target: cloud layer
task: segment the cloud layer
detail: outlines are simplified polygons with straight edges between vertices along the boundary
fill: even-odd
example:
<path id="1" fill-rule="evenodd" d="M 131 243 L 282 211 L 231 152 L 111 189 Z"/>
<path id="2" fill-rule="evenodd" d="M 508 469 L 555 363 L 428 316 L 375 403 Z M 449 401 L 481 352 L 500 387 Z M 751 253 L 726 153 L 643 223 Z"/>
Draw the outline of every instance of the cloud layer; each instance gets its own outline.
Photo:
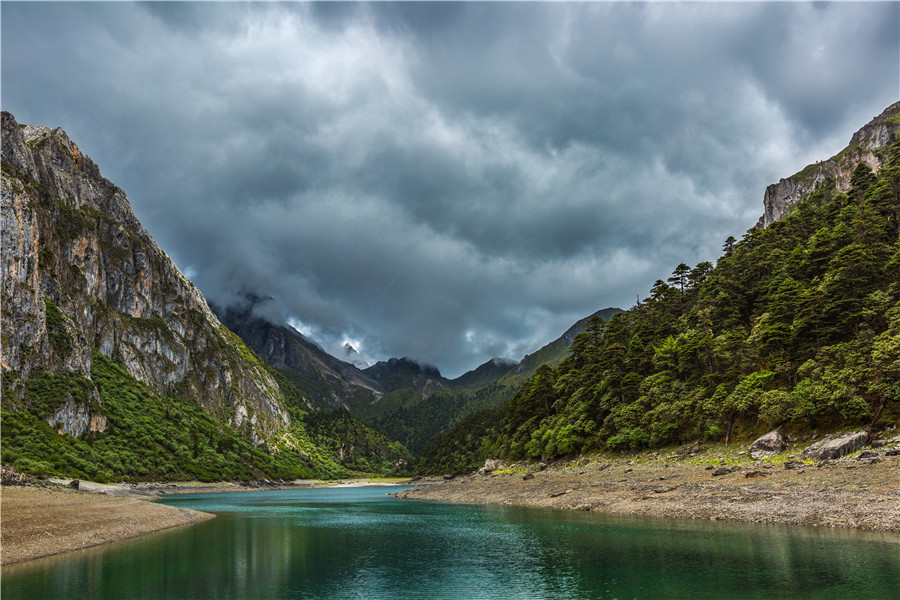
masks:
<path id="1" fill-rule="evenodd" d="M 2 5 L 2 102 L 20 121 L 63 127 L 126 193 L 149 231 L 209 297 L 219 304 L 238 303 L 246 292 L 273 297 L 270 318 L 290 320 L 335 354 L 347 340 L 370 360 L 405 355 L 435 364 L 452 377 L 496 355 L 518 358 L 559 335 L 574 321 L 604 306 L 629 306 L 681 262 L 714 261 L 726 236 L 739 236 L 757 220 L 765 186 L 843 148 L 852 133 L 900 96 L 898 3 L 799 4 L 493 3 L 80 4 L 6 3 Z"/>

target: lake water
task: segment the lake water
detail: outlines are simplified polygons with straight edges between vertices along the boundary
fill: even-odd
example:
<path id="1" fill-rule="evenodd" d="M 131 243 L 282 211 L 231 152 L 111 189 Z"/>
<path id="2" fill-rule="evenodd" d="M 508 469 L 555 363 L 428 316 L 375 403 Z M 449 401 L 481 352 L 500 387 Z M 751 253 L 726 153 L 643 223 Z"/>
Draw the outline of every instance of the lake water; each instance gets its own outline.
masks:
<path id="1" fill-rule="evenodd" d="M 461 505 L 402 500 L 386 495 L 403 487 L 364 487 L 171 496 L 164 503 L 217 513 L 217 519 L 129 541 L 2 568 L 2 599 L 96 599 L 163 598 L 180 599 L 579 598 L 769 598 L 900 599 L 900 536 L 819 529 L 670 520 L 615 518 L 595 514 Z"/>

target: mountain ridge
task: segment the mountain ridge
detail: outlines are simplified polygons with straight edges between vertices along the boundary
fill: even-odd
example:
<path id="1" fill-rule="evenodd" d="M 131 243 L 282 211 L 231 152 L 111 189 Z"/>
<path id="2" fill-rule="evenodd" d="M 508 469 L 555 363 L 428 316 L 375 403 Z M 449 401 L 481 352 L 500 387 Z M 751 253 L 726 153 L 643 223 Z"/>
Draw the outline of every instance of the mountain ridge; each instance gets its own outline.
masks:
<path id="1" fill-rule="evenodd" d="M 764 228 L 786 217 L 797 203 L 805 196 L 831 181 L 839 192 L 845 193 L 850 190 L 852 173 L 858 164 L 866 163 L 876 175 L 884 163 L 883 151 L 891 142 L 892 137 L 900 128 L 900 101 L 891 105 L 852 135 L 848 146 L 835 155 L 828 159 L 809 165 L 797 173 L 767 187 L 763 198 L 764 212 L 757 223 L 756 228 Z"/>

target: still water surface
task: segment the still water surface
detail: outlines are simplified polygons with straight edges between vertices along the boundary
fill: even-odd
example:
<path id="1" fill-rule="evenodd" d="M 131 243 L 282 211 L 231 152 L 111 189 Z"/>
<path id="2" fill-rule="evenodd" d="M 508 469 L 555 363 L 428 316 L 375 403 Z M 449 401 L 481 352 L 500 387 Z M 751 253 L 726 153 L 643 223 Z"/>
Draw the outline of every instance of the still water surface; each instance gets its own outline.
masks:
<path id="1" fill-rule="evenodd" d="M 217 519 L 133 540 L 2 569 L 2 598 L 93 599 L 166 598 L 177 599 L 582 598 L 770 598 L 900 599 L 900 536 L 818 529 L 650 519 L 634 519 L 547 510 L 487 507 L 399 500 L 387 495 L 403 487 L 365 487 L 172 496 L 164 503 L 217 513 Z"/>

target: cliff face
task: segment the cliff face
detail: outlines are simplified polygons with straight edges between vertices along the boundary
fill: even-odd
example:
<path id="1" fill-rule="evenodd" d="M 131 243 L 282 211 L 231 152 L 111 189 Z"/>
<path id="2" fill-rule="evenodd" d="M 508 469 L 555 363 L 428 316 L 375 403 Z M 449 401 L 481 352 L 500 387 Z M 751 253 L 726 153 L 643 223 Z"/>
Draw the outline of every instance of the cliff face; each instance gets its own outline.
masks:
<path id="1" fill-rule="evenodd" d="M 234 425 L 258 444 L 290 424 L 279 386 L 241 341 L 219 322 L 196 287 L 187 280 L 137 220 L 123 191 L 101 176 L 98 168 L 61 129 L 19 125 L 11 114 L 2 113 L 3 148 L 2 211 L 2 367 L 7 393 L 16 397 L 3 399 L 6 406 L 22 396 L 23 383 L 45 371 L 56 373 L 73 372 L 90 377 L 94 349 L 118 362 L 133 376 L 158 393 L 194 400 L 217 420 Z M 105 421 L 82 406 L 60 406 L 57 419 L 70 434 L 102 429 Z"/>
<path id="2" fill-rule="evenodd" d="M 798 173 L 766 188 L 764 199 L 765 212 L 756 226 L 764 228 L 790 214 L 792 207 L 805 195 L 831 180 L 838 191 L 845 192 L 850 189 L 850 179 L 854 169 L 861 162 L 865 162 L 876 174 L 885 162 L 883 152 L 890 143 L 894 133 L 900 130 L 900 101 L 888 107 L 885 111 L 854 134 L 847 148 L 828 160 L 808 166 Z"/>

